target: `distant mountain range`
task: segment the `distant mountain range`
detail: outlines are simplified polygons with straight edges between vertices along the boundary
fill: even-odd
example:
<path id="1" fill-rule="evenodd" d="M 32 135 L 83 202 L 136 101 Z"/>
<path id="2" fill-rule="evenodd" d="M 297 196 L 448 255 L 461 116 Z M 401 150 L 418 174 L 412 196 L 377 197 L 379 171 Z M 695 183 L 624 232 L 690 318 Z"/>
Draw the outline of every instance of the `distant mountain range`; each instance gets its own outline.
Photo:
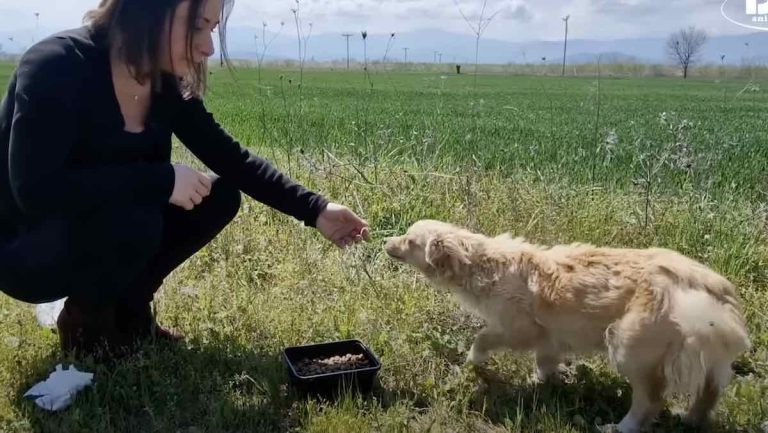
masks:
<path id="1" fill-rule="evenodd" d="M 431 62 L 441 59 L 443 63 L 473 63 L 475 40 L 473 34 L 448 32 L 440 30 L 422 30 L 396 34 L 386 58 L 390 61 L 404 61 L 406 47 L 408 62 Z M 572 39 L 568 41 L 568 61 L 572 63 L 593 63 L 600 54 L 603 63 L 668 63 L 668 58 L 665 51 L 666 34 L 655 38 L 604 40 Z M 563 41 L 543 41 L 515 42 L 481 38 L 479 61 L 485 64 L 529 63 L 557 63 L 562 61 Z M 725 55 L 725 64 L 738 65 L 747 62 L 754 64 L 768 64 L 768 31 L 735 36 L 714 36 L 709 39 L 702 52 L 701 63 L 721 64 L 721 56 Z M 232 58 L 255 60 L 261 48 L 261 28 L 240 26 L 229 28 L 228 46 Z M 346 59 L 346 40 L 340 34 L 324 34 L 312 35 L 308 42 L 307 61 L 329 61 Z M 275 38 L 265 57 L 267 61 L 275 60 L 298 59 L 297 35 L 287 25 L 284 31 Z M 32 42 L 32 31 L 18 32 L 13 35 L 0 31 L 0 42 L 5 53 L 17 53 Z M 368 34 L 366 42 L 369 61 L 383 60 L 390 38 L 389 34 Z M 350 39 L 350 57 L 362 62 L 364 50 L 361 34 L 357 31 Z M 9 42 L 8 37 L 14 37 L 14 43 Z M 48 34 L 42 30 L 38 34 Z M 273 36 L 268 33 L 267 40 Z"/>

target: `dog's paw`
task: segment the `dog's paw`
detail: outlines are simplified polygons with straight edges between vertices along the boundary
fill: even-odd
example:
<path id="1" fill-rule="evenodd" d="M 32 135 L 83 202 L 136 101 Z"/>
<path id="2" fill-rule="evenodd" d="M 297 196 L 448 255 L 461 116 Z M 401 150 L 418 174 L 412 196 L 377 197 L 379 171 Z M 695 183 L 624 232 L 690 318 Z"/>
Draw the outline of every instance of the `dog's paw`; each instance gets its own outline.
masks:
<path id="1" fill-rule="evenodd" d="M 492 383 L 499 383 L 503 384 L 507 383 L 503 377 L 494 371 L 490 369 L 483 366 L 476 366 L 472 365 L 471 367 L 478 378 L 482 381 L 487 384 Z"/>
<path id="2" fill-rule="evenodd" d="M 597 426 L 597 431 L 601 433 L 640 433 L 641 430 L 637 428 L 633 428 L 623 427 L 619 424 L 607 424 L 605 425 L 601 425 Z"/>
<path id="3" fill-rule="evenodd" d="M 617 424 L 605 424 L 607 425 L 603 425 L 597 426 L 597 432 L 602 433 L 623 433 Z"/>
<path id="4" fill-rule="evenodd" d="M 563 375 L 558 371 L 543 371 L 537 368 L 529 375 L 527 380 L 527 384 L 531 386 L 556 386 L 561 385 L 565 383 L 565 379 Z"/>
<path id="5" fill-rule="evenodd" d="M 477 366 L 482 366 L 490 359 L 490 355 L 488 353 L 484 353 L 479 351 L 473 346 L 470 351 L 466 359 L 466 363 L 471 364 Z"/>
<path id="6" fill-rule="evenodd" d="M 531 378 L 531 382 L 535 384 L 547 384 L 556 385 L 563 384 L 565 381 L 564 375 L 558 370 L 553 371 L 549 370 L 536 369 Z"/>
<path id="7" fill-rule="evenodd" d="M 679 417 L 682 423 L 698 432 L 707 432 L 711 431 L 712 427 L 712 419 L 710 415 L 693 414 L 689 413 L 673 412 L 673 414 Z"/>
<path id="8" fill-rule="evenodd" d="M 532 386 L 537 386 L 542 385 L 546 382 L 538 375 L 538 373 L 534 371 L 532 374 L 529 374 L 525 382 L 527 385 Z"/>
<path id="9" fill-rule="evenodd" d="M 596 418 L 595 422 L 597 431 L 604 433 L 640 433 L 643 429 L 641 425 L 631 418 L 626 415 L 619 424 L 602 424 L 602 419 Z"/>
<path id="10" fill-rule="evenodd" d="M 574 382 L 574 372 L 567 366 L 561 363 L 555 366 L 544 366 L 546 367 L 537 366 L 533 374 L 534 378 L 531 380 L 536 383 L 558 385 Z"/>
<path id="11" fill-rule="evenodd" d="M 489 386 L 491 382 L 484 377 L 483 378 L 483 374 L 478 374 L 473 384 L 473 393 L 478 396 L 485 395 L 488 391 L 490 386 Z"/>

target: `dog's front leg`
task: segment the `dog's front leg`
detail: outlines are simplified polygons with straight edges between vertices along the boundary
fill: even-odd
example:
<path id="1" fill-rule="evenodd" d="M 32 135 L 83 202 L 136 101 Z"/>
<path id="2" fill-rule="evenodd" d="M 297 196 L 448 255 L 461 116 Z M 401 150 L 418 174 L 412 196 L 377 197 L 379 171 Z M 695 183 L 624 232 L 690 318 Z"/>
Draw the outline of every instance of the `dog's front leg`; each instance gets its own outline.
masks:
<path id="1" fill-rule="evenodd" d="M 561 369 L 565 369 L 561 364 L 562 356 L 558 347 L 548 338 L 542 338 L 535 347 L 536 370 L 532 380 L 537 383 L 558 383 L 562 381 Z"/>
<path id="2" fill-rule="evenodd" d="M 491 352 L 507 346 L 509 340 L 509 336 L 497 330 L 489 328 L 485 328 L 477 335 L 472 345 L 467 358 L 467 362 L 477 366 L 480 366 L 490 359 Z"/>
<path id="3" fill-rule="evenodd" d="M 503 324 L 503 329 L 509 329 L 511 332 L 504 332 L 495 327 L 488 327 L 484 329 L 477 335 L 467 358 L 467 362 L 476 365 L 482 365 L 490 358 L 491 352 L 502 349 L 514 351 L 531 350 L 541 338 L 541 329 L 526 320 L 522 320 L 511 323 Z"/>

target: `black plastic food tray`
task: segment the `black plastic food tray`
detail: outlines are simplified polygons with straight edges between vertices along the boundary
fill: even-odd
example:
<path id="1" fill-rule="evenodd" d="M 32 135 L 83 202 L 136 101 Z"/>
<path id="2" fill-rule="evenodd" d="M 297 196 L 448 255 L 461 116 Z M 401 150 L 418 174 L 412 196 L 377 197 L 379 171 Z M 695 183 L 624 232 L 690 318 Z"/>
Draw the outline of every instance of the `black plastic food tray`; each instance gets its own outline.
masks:
<path id="1" fill-rule="evenodd" d="M 381 368 L 381 364 L 379 360 L 365 344 L 358 340 L 344 340 L 338 341 L 284 348 L 282 355 L 287 368 L 291 384 L 301 393 L 323 395 L 331 397 L 336 396 L 345 391 L 356 391 L 365 394 L 370 392 L 377 374 Z M 309 376 L 300 376 L 296 369 L 297 363 L 305 358 L 328 357 L 347 354 L 359 355 L 363 354 L 369 362 L 369 367 Z"/>

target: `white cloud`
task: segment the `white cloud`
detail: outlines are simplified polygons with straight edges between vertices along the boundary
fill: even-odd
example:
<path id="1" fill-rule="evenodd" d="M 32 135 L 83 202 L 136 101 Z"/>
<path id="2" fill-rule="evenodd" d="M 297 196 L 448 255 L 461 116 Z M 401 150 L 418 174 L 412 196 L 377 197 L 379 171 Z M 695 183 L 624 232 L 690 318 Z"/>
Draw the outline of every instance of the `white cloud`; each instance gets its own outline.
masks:
<path id="1" fill-rule="evenodd" d="M 680 27 L 695 24 L 707 29 L 711 34 L 742 33 L 746 31 L 726 21 L 719 13 L 720 0 L 588 0 L 488 0 L 488 11 L 500 11 L 486 32 L 486 36 L 507 40 L 558 39 L 562 37 L 562 16 L 571 14 L 570 26 L 572 38 L 609 39 L 628 37 L 656 37 L 665 35 Z M 373 33 L 401 32 L 425 28 L 436 28 L 455 31 L 471 32 L 458 11 L 456 1 L 468 17 L 478 17 L 483 0 L 302 0 L 301 15 L 306 23 L 314 22 L 314 33 L 368 30 Z M 0 0 L 0 32 L 7 33 L 22 29 L 30 30 L 35 28 L 34 12 L 40 12 L 41 33 L 80 25 L 83 14 L 98 4 L 98 0 Z M 231 25 L 258 25 L 265 20 L 276 28 L 282 20 L 288 25 L 293 25 L 293 16 L 289 9 L 296 6 L 294 0 L 236 0 Z"/>

